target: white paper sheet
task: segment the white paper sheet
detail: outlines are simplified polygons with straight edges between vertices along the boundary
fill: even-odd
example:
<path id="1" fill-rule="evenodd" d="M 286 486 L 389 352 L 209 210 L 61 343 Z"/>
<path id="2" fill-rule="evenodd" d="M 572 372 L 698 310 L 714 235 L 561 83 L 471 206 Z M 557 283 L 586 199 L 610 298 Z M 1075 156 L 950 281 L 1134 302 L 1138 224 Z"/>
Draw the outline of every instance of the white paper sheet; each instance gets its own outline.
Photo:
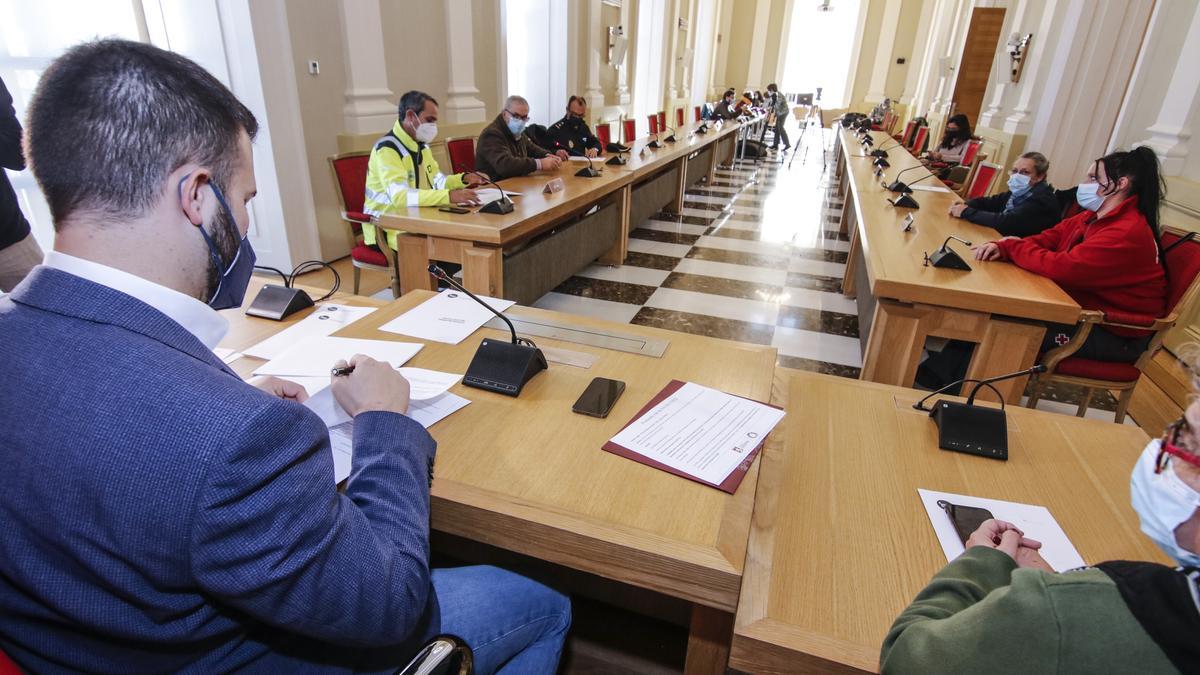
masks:
<path id="1" fill-rule="evenodd" d="M 951 190 L 943 186 L 918 184 L 914 184 L 909 186 L 912 190 L 917 191 L 942 192 L 952 192 Z"/>
<path id="2" fill-rule="evenodd" d="M 410 401 L 426 401 L 441 395 L 461 379 L 462 375 L 419 368 L 403 367 L 398 370 L 410 382 Z M 310 397 L 331 385 L 331 378 L 328 374 L 321 377 L 287 376 L 281 378 L 304 386 L 306 391 Z"/>
<path id="3" fill-rule="evenodd" d="M 1046 507 L 918 489 L 923 504 L 948 561 L 957 558 L 965 549 L 949 517 L 936 502 L 943 500 L 955 504 L 987 509 L 995 518 L 1011 522 L 1023 531 L 1026 537 L 1042 542 L 1040 553 L 1049 565 L 1059 572 L 1082 567 L 1086 564 L 1050 512 Z"/>
<path id="4" fill-rule="evenodd" d="M 229 348 L 216 347 L 213 351 L 216 356 L 221 359 L 224 363 L 229 364 L 243 356 L 243 352 L 238 352 L 233 349 Z"/>
<path id="5" fill-rule="evenodd" d="M 587 163 L 589 158 L 582 156 L 570 156 L 567 160 L 576 162 Z M 603 161 L 604 158 L 600 157 L 593 157 L 595 158 L 590 158 L 593 163 L 599 161 Z"/>
<path id="6" fill-rule="evenodd" d="M 452 289 L 448 289 L 379 327 L 384 331 L 451 344 L 458 344 L 493 317 L 492 313 L 464 293 Z M 480 296 L 482 300 L 501 312 L 514 305 L 513 301 Z"/>
<path id="7" fill-rule="evenodd" d="M 244 355 L 270 360 L 275 358 L 292 346 L 310 337 L 329 335 L 375 311 L 374 307 L 359 307 L 330 303 L 322 303 L 311 314 L 295 324 L 267 339 L 245 350 Z"/>
<path id="8" fill-rule="evenodd" d="M 489 187 L 485 188 L 475 188 L 477 201 L 482 204 L 485 204 L 500 198 L 500 190 L 494 188 Z M 510 198 L 521 196 L 521 193 L 512 191 L 505 190 L 504 194 Z"/>
<path id="9" fill-rule="evenodd" d="M 332 390 L 326 388 L 308 400 L 305 405 L 319 415 L 329 429 L 331 448 L 334 460 L 335 482 L 339 483 L 347 478 L 351 472 L 353 452 L 353 420 L 337 403 L 332 394 Z M 469 404 L 470 400 L 448 392 L 437 397 L 423 401 L 413 401 L 409 407 L 408 416 L 427 429 L 437 422 Z"/>
<path id="10" fill-rule="evenodd" d="M 398 369 L 422 348 L 422 344 L 379 340 L 319 336 L 309 338 L 284 351 L 277 357 L 259 367 L 254 374 L 261 375 L 316 377 L 327 377 L 335 362 L 349 359 L 356 354 L 363 354 L 380 361 L 385 361 Z"/>
<path id="11" fill-rule="evenodd" d="M 782 410 L 693 383 L 686 384 L 610 439 L 616 444 L 711 484 L 720 485 L 785 415 Z"/>

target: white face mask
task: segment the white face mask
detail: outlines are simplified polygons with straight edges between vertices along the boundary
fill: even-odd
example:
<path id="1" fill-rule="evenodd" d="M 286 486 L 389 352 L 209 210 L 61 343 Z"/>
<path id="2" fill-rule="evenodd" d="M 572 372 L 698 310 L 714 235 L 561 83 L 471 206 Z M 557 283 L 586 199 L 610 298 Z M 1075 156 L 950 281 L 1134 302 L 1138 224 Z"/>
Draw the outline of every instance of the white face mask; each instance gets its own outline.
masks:
<path id="1" fill-rule="evenodd" d="M 426 144 L 430 143 L 436 138 L 438 129 L 436 123 L 423 123 L 416 128 L 415 135 L 415 139 L 419 142 Z"/>
<path id="2" fill-rule="evenodd" d="M 1155 474 L 1155 466 L 1162 440 L 1156 438 L 1147 445 L 1134 468 L 1131 478 L 1131 502 L 1140 519 L 1141 530 L 1172 558 L 1181 565 L 1200 567 L 1200 555 L 1179 546 L 1176 541 L 1175 530 L 1184 522 L 1189 519 L 1200 505 L 1200 495 L 1180 479 L 1173 469 L 1173 463 L 1181 460 L 1173 459 L 1161 473 Z"/>

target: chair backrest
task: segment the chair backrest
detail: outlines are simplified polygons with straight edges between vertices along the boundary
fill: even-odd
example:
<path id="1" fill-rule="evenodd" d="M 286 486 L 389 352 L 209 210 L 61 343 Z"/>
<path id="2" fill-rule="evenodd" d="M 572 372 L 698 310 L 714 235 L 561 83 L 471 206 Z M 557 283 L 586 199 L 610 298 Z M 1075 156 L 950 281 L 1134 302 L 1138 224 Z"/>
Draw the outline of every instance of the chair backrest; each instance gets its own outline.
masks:
<path id="1" fill-rule="evenodd" d="M 975 172 L 970 185 L 965 196 L 967 201 L 986 195 L 993 181 L 1002 168 L 998 165 L 984 162 L 981 162 Z"/>
<path id="2" fill-rule="evenodd" d="M 968 141 L 968 144 L 965 150 L 962 158 L 959 164 L 969 166 L 974 160 L 983 144 L 982 139 L 973 139 Z"/>
<path id="3" fill-rule="evenodd" d="M 917 124 L 916 120 L 910 120 L 906 125 L 905 129 L 901 138 L 901 142 L 904 147 L 909 147 L 909 143 L 910 143 Z"/>
<path id="4" fill-rule="evenodd" d="M 459 137 L 446 140 L 446 146 L 453 173 L 459 173 L 476 170 L 475 157 L 475 137 Z"/>
<path id="5" fill-rule="evenodd" d="M 881 129 L 889 134 L 896 120 L 896 116 L 894 112 L 888 110 L 883 117 L 881 124 Z"/>
<path id="6" fill-rule="evenodd" d="M 0 649 L 0 675 L 22 675 L 21 669 Z"/>
<path id="7" fill-rule="evenodd" d="M 676 127 L 678 128 L 682 127 L 685 123 L 685 117 L 684 110 L 681 106 L 676 109 Z"/>
<path id="8" fill-rule="evenodd" d="M 623 121 L 623 138 L 625 144 L 633 143 L 636 138 L 636 123 L 635 119 L 627 119 Z"/>
<path id="9" fill-rule="evenodd" d="M 666 115 L 665 111 L 661 111 L 657 113 L 657 118 L 658 128 L 665 131 L 667 126 L 666 121 Z"/>
<path id="10" fill-rule="evenodd" d="M 364 207 L 366 178 L 368 172 L 369 152 L 352 152 L 329 157 L 329 162 L 333 175 L 337 192 L 344 212 L 362 212 Z"/>
<path id="11" fill-rule="evenodd" d="M 1077 192 L 1077 186 L 1074 187 L 1054 190 L 1055 197 L 1060 209 L 1060 218 L 1064 220 L 1077 214 L 1083 210 L 1078 204 L 1076 196 Z"/>
<path id="12" fill-rule="evenodd" d="M 914 135 L 913 144 L 909 148 L 915 155 L 921 152 L 928 136 L 929 128 L 928 126 L 920 126 Z"/>
<path id="13" fill-rule="evenodd" d="M 694 106 L 694 122 L 700 122 L 702 118 L 702 110 L 701 106 L 697 105 L 698 106 Z"/>
<path id="14" fill-rule="evenodd" d="M 1181 301 L 1193 286 L 1200 275 L 1200 240 L 1194 237 L 1187 241 L 1180 241 L 1187 236 L 1186 232 L 1172 228 L 1164 228 L 1161 241 L 1165 257 L 1168 276 L 1167 313 L 1176 311 Z"/>
<path id="15" fill-rule="evenodd" d="M 657 134 L 659 130 L 659 120 L 657 114 L 651 114 L 648 116 L 649 134 Z"/>
<path id="16" fill-rule="evenodd" d="M 611 141 L 611 125 L 608 123 L 597 124 L 596 130 L 596 134 L 602 148 L 607 148 L 607 147 Z"/>

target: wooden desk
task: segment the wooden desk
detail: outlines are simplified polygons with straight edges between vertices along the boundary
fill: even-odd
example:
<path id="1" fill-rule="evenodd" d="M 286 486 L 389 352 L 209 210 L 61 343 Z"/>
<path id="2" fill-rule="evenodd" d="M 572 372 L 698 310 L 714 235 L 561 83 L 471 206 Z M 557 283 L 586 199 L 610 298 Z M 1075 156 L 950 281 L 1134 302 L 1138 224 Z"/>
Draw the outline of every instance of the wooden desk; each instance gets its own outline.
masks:
<path id="1" fill-rule="evenodd" d="M 872 158 L 865 157 L 851 130 L 839 129 L 839 166 L 844 193 L 843 226 L 850 235 L 851 249 L 843 281 L 844 294 L 859 298 L 860 322 L 867 330 L 861 379 L 911 387 L 927 337 L 936 336 L 978 343 L 966 377 L 993 376 L 1032 367 L 1044 333 L 1044 322 L 1076 323 L 1081 307 L 1052 281 L 1007 263 L 974 261 L 967 246 L 951 240 L 951 246 L 974 268 L 969 272 L 923 266 L 925 252 L 933 252 L 952 234 L 977 244 L 999 238 L 997 231 L 949 216 L 948 207 L 959 199 L 951 192 L 915 191 L 912 196 L 921 204 L 919 210 L 897 209 L 885 200 L 899 196 L 886 191 L 872 174 Z M 900 171 L 920 163 L 899 146 L 889 152 L 890 167 L 885 173 L 890 183 Z M 1018 403 L 1026 378 L 996 384 L 1007 400 Z M 901 177 L 910 184 L 930 173 L 925 169 L 915 169 Z M 917 220 L 913 232 L 903 233 L 901 221 L 911 212 Z M 872 132 L 877 147 L 893 145 L 892 139 L 881 132 Z M 941 185 L 935 178 L 927 178 L 916 185 Z"/>
<path id="2" fill-rule="evenodd" d="M 1130 505 L 1129 475 L 1148 438 L 1140 429 L 1021 408 L 1009 408 L 1010 460 L 1002 462 L 938 450 L 934 425 L 925 414 L 910 408 L 923 393 L 896 387 L 794 371 L 776 382 L 788 415 L 783 422 L 784 451 L 764 455 L 732 650 L 731 667 L 755 673 L 876 672 L 881 644 L 893 621 L 946 562 L 917 492 L 917 487 L 1047 506 L 1088 564 L 1114 559 L 1167 561 L 1154 544 L 1140 533 L 1137 516 Z"/>
<path id="3" fill-rule="evenodd" d="M 507 190 L 522 193 L 514 201 L 515 211 L 502 215 L 478 213 L 450 214 L 431 208 L 409 208 L 403 213 L 379 217 L 377 222 L 382 228 L 404 232 L 397 239 L 401 292 L 433 288 L 432 279 L 426 270 L 431 259 L 462 263 L 464 285 L 474 292 L 497 297 L 504 296 L 503 255 L 507 251 L 602 203 L 616 202 L 621 215 L 617 243 L 599 259 L 607 264 L 620 265 L 625 258 L 630 221 L 632 193 L 638 184 L 674 165 L 680 176 L 670 208 L 681 209 L 688 158 L 736 133 L 739 127 L 738 123 L 727 123 L 720 129 L 711 129 L 708 134 L 687 136 L 698 124 L 689 125 L 676 132 L 677 142 L 638 156 L 650 138 L 637 140 L 626 166 L 605 166 L 602 158 L 594 165 L 603 171 L 597 179 L 573 176 L 584 164 L 567 160 L 557 171 L 539 171 L 528 176 L 505 179 L 498 183 Z M 552 194 L 543 194 L 542 189 L 552 178 L 562 178 L 565 190 Z M 705 176 L 710 174 L 716 159 L 716 152 L 703 168 Z M 664 204 L 653 204 L 651 208 L 656 210 Z"/>
<path id="4" fill-rule="evenodd" d="M 693 638 L 689 646 L 689 672 L 723 672 L 732 617 L 738 598 L 758 474 L 757 460 L 733 496 L 603 451 L 600 447 L 672 379 L 688 380 L 761 401 L 769 400 L 776 356 L 774 349 L 515 306 L 508 315 L 551 318 L 596 330 L 616 330 L 670 341 L 662 359 L 541 338 L 538 345 L 594 354 L 598 360 L 589 370 L 555 364 L 529 382 L 518 399 L 456 385 L 451 390 L 473 402 L 429 430 L 439 444 L 431 499 L 433 529 L 693 602 Z M 507 339 L 508 334 L 485 328 L 458 345 L 448 345 L 380 331 L 378 327 L 433 295 L 428 291 L 413 291 L 334 335 L 426 344 L 408 365 L 451 372 L 464 373 L 482 337 Z M 607 420 L 571 413 L 572 403 L 596 375 L 624 380 L 628 387 Z M 273 333 L 281 323 L 231 315 L 237 336 L 258 332 L 235 324 L 265 324 Z M 245 376 L 262 361 L 243 357 L 233 364 Z M 226 346 L 242 349 L 250 345 L 227 341 Z"/>

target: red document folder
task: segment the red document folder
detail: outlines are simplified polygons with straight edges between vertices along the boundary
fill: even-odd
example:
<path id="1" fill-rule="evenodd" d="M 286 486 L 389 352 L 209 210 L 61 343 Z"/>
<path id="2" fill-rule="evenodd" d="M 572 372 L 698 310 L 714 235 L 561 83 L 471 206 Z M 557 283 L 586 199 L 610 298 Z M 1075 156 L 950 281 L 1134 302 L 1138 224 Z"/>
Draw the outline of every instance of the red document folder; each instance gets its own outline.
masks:
<path id="1" fill-rule="evenodd" d="M 731 494 L 736 491 L 766 440 L 769 434 L 751 450 L 740 464 L 719 484 L 709 482 L 685 472 L 658 462 L 618 444 L 611 440 L 602 445 L 603 450 L 684 478 L 710 486 Z M 685 382 L 673 379 L 669 384 L 646 404 L 622 429 L 626 428 L 683 386 Z M 778 409 L 778 406 L 770 406 Z"/>

